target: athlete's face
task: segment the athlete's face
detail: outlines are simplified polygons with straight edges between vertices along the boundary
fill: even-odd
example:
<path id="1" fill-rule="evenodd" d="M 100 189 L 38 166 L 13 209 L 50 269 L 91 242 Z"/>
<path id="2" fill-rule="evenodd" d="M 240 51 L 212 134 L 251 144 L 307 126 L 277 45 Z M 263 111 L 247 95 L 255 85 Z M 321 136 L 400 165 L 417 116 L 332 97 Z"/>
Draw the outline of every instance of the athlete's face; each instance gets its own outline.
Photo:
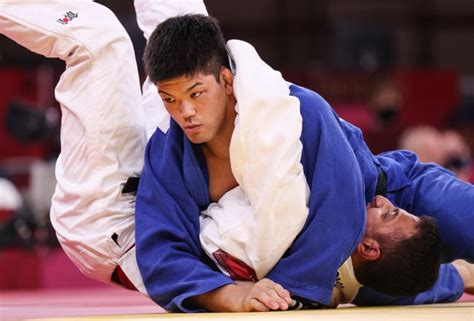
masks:
<path id="1" fill-rule="evenodd" d="M 192 77 L 184 76 L 160 82 L 157 83 L 158 91 L 164 103 L 166 109 L 170 115 L 182 129 L 190 141 L 197 144 L 204 143 L 210 143 L 228 126 L 232 126 L 235 118 L 235 102 L 232 84 L 233 78 L 230 70 L 223 68 L 219 74 L 219 82 L 213 74 L 207 75 L 200 73 Z"/>
<path id="2" fill-rule="evenodd" d="M 376 196 L 371 203 L 367 204 L 367 214 L 366 235 L 371 236 L 376 235 L 376 233 L 384 235 L 392 235 L 401 233 L 407 236 L 413 235 L 416 231 L 416 225 L 419 220 L 419 218 L 400 208 L 396 208 L 388 199 L 382 196 Z"/>

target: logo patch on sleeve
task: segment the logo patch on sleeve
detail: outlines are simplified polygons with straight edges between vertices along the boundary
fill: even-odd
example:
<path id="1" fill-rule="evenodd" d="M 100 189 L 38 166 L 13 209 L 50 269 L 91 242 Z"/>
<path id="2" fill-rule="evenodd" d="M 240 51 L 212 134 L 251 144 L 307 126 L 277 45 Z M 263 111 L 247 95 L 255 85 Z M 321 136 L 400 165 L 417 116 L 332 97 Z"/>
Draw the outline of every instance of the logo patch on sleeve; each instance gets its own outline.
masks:
<path id="1" fill-rule="evenodd" d="M 65 13 L 63 17 L 58 19 L 57 22 L 63 25 L 67 25 L 68 24 L 73 20 L 77 18 L 78 18 L 78 13 L 75 13 L 71 11 L 69 11 Z"/>

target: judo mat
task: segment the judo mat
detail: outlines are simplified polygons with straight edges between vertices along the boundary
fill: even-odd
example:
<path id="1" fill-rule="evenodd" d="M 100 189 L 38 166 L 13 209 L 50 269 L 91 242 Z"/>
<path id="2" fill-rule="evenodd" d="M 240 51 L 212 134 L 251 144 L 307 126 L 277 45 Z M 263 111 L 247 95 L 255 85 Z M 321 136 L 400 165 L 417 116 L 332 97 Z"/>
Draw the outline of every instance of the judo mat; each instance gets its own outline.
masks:
<path id="1" fill-rule="evenodd" d="M 474 296 L 463 296 L 460 301 L 455 303 L 415 306 L 393 307 L 357 307 L 346 305 L 338 309 L 258 313 L 208 313 L 186 314 L 167 314 L 150 300 L 138 293 L 118 288 L 106 287 L 108 288 L 69 290 L 16 291 L 0 292 L 0 320 L 62 320 L 66 321 L 79 320 L 83 321 L 102 320 L 166 320 L 174 321 L 197 320 L 244 320 L 248 321 L 257 320 L 307 320 L 330 321 L 335 320 L 354 321 L 362 320 L 366 321 L 377 320 L 389 321 L 396 320 L 418 320 L 435 321 L 439 320 L 474 321 Z"/>

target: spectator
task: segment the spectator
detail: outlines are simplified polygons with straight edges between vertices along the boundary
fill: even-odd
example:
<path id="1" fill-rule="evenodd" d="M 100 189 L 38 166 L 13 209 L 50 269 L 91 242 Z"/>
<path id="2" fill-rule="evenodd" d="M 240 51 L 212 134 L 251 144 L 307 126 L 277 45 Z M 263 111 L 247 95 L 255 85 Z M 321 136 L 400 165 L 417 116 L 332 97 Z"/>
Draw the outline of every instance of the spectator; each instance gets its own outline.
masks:
<path id="1" fill-rule="evenodd" d="M 440 144 L 443 148 L 444 157 L 442 165 L 446 168 L 450 170 L 455 173 L 458 178 L 465 181 L 470 181 L 471 172 L 472 168 L 472 162 L 470 149 L 467 143 L 461 134 L 456 131 L 452 130 L 448 130 L 442 134 L 442 144 Z"/>
<path id="2" fill-rule="evenodd" d="M 437 129 L 431 126 L 425 125 L 410 128 L 404 131 L 399 140 L 399 149 L 406 149 L 415 152 L 418 156 L 421 162 L 434 162 L 440 165 L 442 165 L 445 159 L 444 153 L 441 143 L 443 136 Z"/>

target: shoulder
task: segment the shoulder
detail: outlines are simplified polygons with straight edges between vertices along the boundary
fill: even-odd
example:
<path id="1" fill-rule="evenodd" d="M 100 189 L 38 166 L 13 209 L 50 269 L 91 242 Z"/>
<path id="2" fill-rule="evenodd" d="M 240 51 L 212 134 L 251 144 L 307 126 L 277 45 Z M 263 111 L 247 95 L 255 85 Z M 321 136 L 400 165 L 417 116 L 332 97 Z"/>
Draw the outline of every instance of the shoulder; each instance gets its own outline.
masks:
<path id="1" fill-rule="evenodd" d="M 297 97 L 299 99 L 302 106 L 305 105 L 317 105 L 329 107 L 329 105 L 326 100 L 322 97 L 316 92 L 310 89 L 293 84 L 291 84 L 290 87 L 290 94 L 293 96 Z"/>
<path id="2" fill-rule="evenodd" d="M 319 119 L 324 119 L 328 117 L 337 117 L 333 110 L 327 101 L 321 96 L 316 92 L 310 89 L 293 84 L 290 84 L 290 95 L 296 97 L 300 102 L 300 108 L 303 119 L 306 122 L 310 121 L 313 122 Z"/>

